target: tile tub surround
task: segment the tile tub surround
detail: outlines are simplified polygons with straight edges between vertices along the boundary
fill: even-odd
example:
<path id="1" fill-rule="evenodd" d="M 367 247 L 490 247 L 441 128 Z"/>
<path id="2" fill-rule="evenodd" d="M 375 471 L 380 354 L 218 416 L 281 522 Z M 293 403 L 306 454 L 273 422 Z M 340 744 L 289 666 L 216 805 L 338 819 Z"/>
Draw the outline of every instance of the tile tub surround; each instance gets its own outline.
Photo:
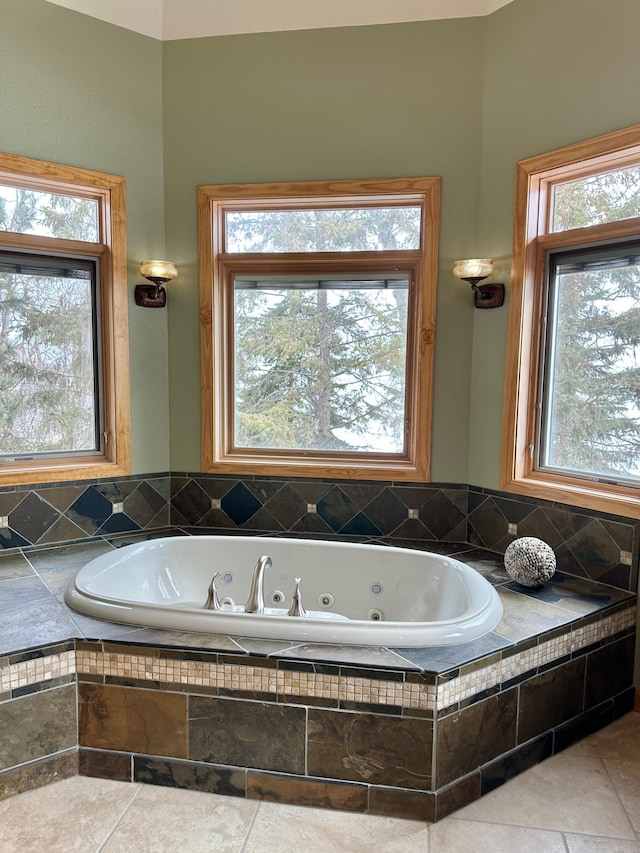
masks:
<path id="1" fill-rule="evenodd" d="M 227 533 L 234 532 L 332 537 L 364 537 L 396 543 L 407 540 L 432 544 L 465 543 L 501 554 L 516 536 L 537 536 L 550 544 L 555 553 L 559 570 L 633 591 L 637 589 L 640 546 L 640 522 L 572 507 L 461 484 L 418 484 L 261 477 L 238 477 L 195 473 L 161 473 L 90 482 L 0 488 L 0 550 L 104 538 L 118 534 L 157 530 L 170 524 L 186 529 L 213 529 Z M 514 524 L 518 533 L 508 532 Z"/>
<path id="2" fill-rule="evenodd" d="M 631 709 L 635 613 L 634 596 L 614 588 L 560 574 L 541 590 L 523 590 L 508 579 L 497 556 L 471 549 L 459 553 L 496 585 L 505 607 L 504 619 L 490 635 L 468 645 L 428 649 L 360 649 L 167 632 L 94 621 L 68 610 L 60 600 L 68 578 L 90 557 L 131 538 L 123 537 L 60 548 L 7 553 L 0 556 L 0 594 L 10 614 L 13 589 L 35 631 L 50 626 L 49 645 L 22 652 L 11 643 L 26 641 L 11 619 L 6 632 L 0 624 L 0 743 L 8 743 L 10 764 L 0 768 L 0 797 L 73 773 L 201 790 L 235 796 L 434 821 L 438 820 Z M 24 582 L 38 583 L 46 595 L 36 597 L 30 610 Z M 19 727 L 25 711 L 34 722 L 23 740 Z M 59 717 L 68 723 L 60 728 L 52 725 Z M 76 678 L 79 743 L 76 735 Z"/>

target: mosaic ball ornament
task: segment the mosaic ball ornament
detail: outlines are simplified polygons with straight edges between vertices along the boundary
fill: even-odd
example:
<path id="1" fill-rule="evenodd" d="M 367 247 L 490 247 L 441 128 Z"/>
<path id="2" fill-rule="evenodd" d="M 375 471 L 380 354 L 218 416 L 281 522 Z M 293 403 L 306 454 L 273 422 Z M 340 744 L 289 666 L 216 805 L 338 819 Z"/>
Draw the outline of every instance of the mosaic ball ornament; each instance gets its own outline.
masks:
<path id="1" fill-rule="evenodd" d="M 510 577 L 523 586 L 528 587 L 539 587 L 552 577 L 556 568 L 556 559 L 553 549 L 544 541 L 535 537 L 523 537 L 513 541 L 506 549 L 504 557 L 505 568 Z"/>

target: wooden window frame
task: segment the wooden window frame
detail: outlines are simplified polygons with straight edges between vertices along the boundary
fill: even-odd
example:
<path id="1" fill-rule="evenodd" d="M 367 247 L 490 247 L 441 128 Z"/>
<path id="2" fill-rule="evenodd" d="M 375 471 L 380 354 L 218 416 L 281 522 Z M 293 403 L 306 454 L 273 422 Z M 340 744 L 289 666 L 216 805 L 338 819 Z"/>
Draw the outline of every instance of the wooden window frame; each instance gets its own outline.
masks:
<path id="1" fill-rule="evenodd" d="M 125 178 L 104 173 L 7 154 L 0 154 L 0 181 L 17 187 L 92 199 L 97 201 L 99 214 L 98 222 L 99 242 L 89 242 L 0 231 L 0 248 L 38 253 L 77 255 L 99 259 L 100 277 L 102 348 L 102 404 L 104 429 L 106 436 L 103 453 L 84 456 L 62 456 L 29 460 L 0 461 L 0 486 L 118 477 L 131 474 L 129 355 L 126 236 L 125 199 Z"/>
<path id="2" fill-rule="evenodd" d="M 640 235 L 640 217 L 587 227 L 550 233 L 552 192 L 555 185 L 640 163 L 640 124 L 519 162 L 516 169 L 516 195 L 512 273 L 505 381 L 505 395 L 501 465 L 501 487 L 506 491 L 640 519 L 640 486 L 601 483 L 536 468 L 536 409 L 540 392 L 540 370 L 546 260 L 549 250 L 560 250 Z"/>
<path id="3" fill-rule="evenodd" d="M 202 470 L 206 472 L 380 480 L 429 481 L 430 461 L 436 288 L 439 229 L 440 178 L 406 178 L 408 179 L 199 186 L 198 191 L 200 274 Z M 295 451 L 273 452 L 233 448 L 231 436 L 229 327 L 230 319 L 229 281 L 232 274 L 259 263 L 262 269 L 274 273 L 300 272 L 310 260 L 307 253 L 240 254 L 224 252 L 224 216 L 226 211 L 265 208 L 335 207 L 344 206 L 420 205 L 423 211 L 420 249 L 408 251 L 322 252 L 322 271 L 344 271 L 350 264 L 362 271 L 394 265 L 415 273 L 415 308 L 408 347 L 408 375 L 411 397 L 405 454 L 345 454 Z"/>

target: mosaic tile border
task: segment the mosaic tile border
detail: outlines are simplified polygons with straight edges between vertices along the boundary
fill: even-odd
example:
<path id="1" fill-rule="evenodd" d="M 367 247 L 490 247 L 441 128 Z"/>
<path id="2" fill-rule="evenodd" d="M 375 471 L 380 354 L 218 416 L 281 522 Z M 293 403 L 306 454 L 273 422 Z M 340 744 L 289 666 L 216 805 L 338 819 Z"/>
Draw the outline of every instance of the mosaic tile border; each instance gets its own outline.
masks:
<path id="1" fill-rule="evenodd" d="M 428 710 L 434 707 L 436 685 L 405 683 L 360 677 L 351 678 L 335 675 L 274 669 L 249 665 L 160 659 L 151 656 L 77 650 L 77 670 L 79 676 L 87 675 L 186 685 L 251 693 L 270 693 L 288 697 L 329 699 L 345 702 L 352 702 Z"/>
<path id="2" fill-rule="evenodd" d="M 23 688 L 38 685 L 46 686 L 48 682 L 61 678 L 75 676 L 77 671 L 76 656 L 75 651 L 71 650 L 60 653 L 54 653 L 15 663 L 8 663 L 0 668 L 0 693 L 9 692 L 14 692 Z"/>
<path id="3" fill-rule="evenodd" d="M 635 626 L 636 620 L 636 609 L 632 606 L 587 625 L 577 627 L 568 632 L 552 638 L 487 666 L 459 676 L 437 687 L 436 708 L 440 711 L 460 702 L 467 700 L 496 686 L 513 680 L 588 648 Z"/>
<path id="4" fill-rule="evenodd" d="M 585 626 L 580 626 L 536 645 L 487 665 L 459 675 L 436 686 L 431 684 L 319 673 L 270 668 L 249 664 L 184 660 L 158 658 L 152 654 L 139 654 L 78 650 L 75 656 L 78 676 L 124 679 L 225 690 L 237 693 L 268 693 L 278 697 L 296 697 L 303 703 L 305 698 L 335 700 L 341 702 L 402 709 L 408 711 L 441 712 L 460 702 L 464 702 L 525 674 L 543 668 L 633 628 L 636 620 L 635 606 L 630 606 Z"/>

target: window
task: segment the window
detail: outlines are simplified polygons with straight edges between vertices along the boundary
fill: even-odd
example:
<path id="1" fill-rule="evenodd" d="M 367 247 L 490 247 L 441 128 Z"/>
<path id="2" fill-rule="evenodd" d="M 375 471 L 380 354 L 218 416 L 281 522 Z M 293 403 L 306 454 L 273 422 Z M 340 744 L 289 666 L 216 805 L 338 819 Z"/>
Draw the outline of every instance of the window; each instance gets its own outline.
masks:
<path id="1" fill-rule="evenodd" d="M 409 480 L 428 480 L 439 196 L 439 178 L 379 181 L 199 187 L 201 250 L 202 384 L 203 470 L 208 471 Z"/>
<path id="2" fill-rule="evenodd" d="M 562 501 L 613 513 L 640 517 L 640 126 L 518 163 L 512 299 L 508 347 L 502 480 L 505 488 L 543 498 Z"/>
<path id="3" fill-rule="evenodd" d="M 108 175 L 0 153 L 0 485 L 104 477 L 129 473 L 129 406 L 124 179 Z"/>

